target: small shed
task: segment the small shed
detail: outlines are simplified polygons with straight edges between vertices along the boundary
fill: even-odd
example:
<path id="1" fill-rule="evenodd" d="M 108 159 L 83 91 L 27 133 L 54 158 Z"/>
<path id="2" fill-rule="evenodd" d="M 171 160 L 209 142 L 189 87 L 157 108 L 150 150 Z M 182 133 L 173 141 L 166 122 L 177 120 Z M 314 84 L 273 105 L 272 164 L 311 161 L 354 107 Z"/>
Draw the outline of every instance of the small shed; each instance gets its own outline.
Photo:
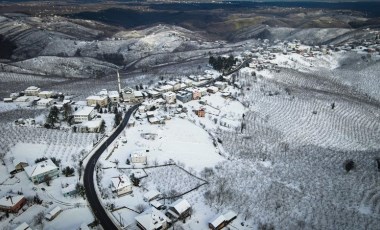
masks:
<path id="1" fill-rule="evenodd" d="M 132 154 L 131 155 L 131 162 L 134 163 L 138 163 L 147 164 L 147 155 L 145 153 L 137 152 Z"/>
<path id="2" fill-rule="evenodd" d="M 46 218 L 49 222 L 50 221 L 57 217 L 63 210 L 58 206 L 57 206 L 48 213 L 45 216 L 45 220 Z"/>
<path id="3" fill-rule="evenodd" d="M 64 197 L 66 197 L 74 195 L 77 193 L 76 186 L 76 184 L 69 184 L 69 185 L 63 188 L 61 189 L 63 190 L 61 190 Z"/>
<path id="4" fill-rule="evenodd" d="M 147 201 L 148 202 L 153 200 L 157 198 L 162 195 L 159 191 L 155 190 L 152 190 L 148 191 L 148 192 L 144 194 L 144 201 Z"/>

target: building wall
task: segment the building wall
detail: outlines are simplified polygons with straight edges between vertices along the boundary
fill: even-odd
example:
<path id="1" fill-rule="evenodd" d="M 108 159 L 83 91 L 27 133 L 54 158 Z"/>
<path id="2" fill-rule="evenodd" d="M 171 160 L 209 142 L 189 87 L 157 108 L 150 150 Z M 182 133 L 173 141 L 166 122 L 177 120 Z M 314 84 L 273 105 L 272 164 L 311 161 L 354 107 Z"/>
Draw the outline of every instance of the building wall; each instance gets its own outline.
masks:
<path id="1" fill-rule="evenodd" d="M 125 194 L 132 193 L 132 186 L 127 186 L 121 189 L 117 190 L 117 195 L 120 196 Z"/>
<path id="2" fill-rule="evenodd" d="M 11 207 L 8 207 L 0 206 L 0 210 L 6 211 L 14 213 L 17 213 L 26 203 L 27 202 L 25 198 L 22 198 L 20 201 Z"/>
<path id="3" fill-rule="evenodd" d="M 108 105 L 108 101 L 107 98 L 105 98 L 101 100 L 89 99 L 87 99 L 87 105 L 89 106 L 99 104 L 99 106 L 104 107 Z"/>
<path id="4" fill-rule="evenodd" d="M 45 181 L 45 176 L 49 176 L 52 179 L 59 177 L 59 170 L 58 168 L 54 170 L 52 170 L 50 171 L 45 173 L 34 176 L 31 178 L 32 182 L 36 183 L 40 183 Z"/>

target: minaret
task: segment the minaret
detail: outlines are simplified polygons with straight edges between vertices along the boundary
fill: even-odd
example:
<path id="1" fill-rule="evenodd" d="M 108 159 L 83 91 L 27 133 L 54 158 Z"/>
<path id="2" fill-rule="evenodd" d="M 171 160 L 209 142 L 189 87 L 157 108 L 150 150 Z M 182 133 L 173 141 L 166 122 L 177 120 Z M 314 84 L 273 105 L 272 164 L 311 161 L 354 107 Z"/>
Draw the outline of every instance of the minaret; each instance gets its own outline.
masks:
<path id="1" fill-rule="evenodd" d="M 121 85 L 120 80 L 120 76 L 118 70 L 117 71 L 118 85 L 119 93 L 122 93 Z"/>

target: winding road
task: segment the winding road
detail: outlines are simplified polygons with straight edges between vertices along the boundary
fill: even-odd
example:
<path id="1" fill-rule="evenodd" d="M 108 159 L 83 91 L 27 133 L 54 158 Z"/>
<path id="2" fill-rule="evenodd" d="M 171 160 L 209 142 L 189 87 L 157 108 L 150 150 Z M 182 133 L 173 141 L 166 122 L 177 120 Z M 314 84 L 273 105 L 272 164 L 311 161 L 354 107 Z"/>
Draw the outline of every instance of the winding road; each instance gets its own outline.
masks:
<path id="1" fill-rule="evenodd" d="M 83 181 L 84 181 L 85 193 L 91 208 L 96 218 L 104 229 L 110 230 L 119 229 L 108 215 L 106 211 L 103 207 L 97 195 L 94 180 L 95 169 L 96 163 L 101 155 L 106 149 L 110 143 L 112 143 L 125 128 L 133 112 L 137 109 L 140 104 L 138 104 L 131 107 L 126 113 L 122 122 L 117 128 L 99 147 L 93 154 L 89 160 L 85 167 Z"/>

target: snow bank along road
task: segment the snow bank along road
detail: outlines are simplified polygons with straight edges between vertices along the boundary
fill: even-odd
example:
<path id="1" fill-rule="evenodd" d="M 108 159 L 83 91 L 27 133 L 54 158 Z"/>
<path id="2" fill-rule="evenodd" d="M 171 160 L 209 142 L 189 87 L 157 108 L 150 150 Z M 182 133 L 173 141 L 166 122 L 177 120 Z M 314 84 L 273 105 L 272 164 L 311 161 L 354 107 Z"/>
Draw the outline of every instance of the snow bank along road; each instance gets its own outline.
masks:
<path id="1" fill-rule="evenodd" d="M 118 228 L 113 222 L 107 214 L 100 202 L 99 198 L 97 196 L 94 180 L 94 172 L 97 161 L 101 155 L 106 149 L 109 144 L 113 142 L 116 138 L 123 130 L 127 124 L 133 112 L 137 109 L 140 104 L 137 104 L 130 108 L 127 112 L 122 122 L 113 133 L 95 152 L 91 157 L 88 162 L 85 168 L 84 173 L 84 185 L 87 199 L 95 216 L 102 226 L 105 229 L 109 230 L 118 229 Z"/>

